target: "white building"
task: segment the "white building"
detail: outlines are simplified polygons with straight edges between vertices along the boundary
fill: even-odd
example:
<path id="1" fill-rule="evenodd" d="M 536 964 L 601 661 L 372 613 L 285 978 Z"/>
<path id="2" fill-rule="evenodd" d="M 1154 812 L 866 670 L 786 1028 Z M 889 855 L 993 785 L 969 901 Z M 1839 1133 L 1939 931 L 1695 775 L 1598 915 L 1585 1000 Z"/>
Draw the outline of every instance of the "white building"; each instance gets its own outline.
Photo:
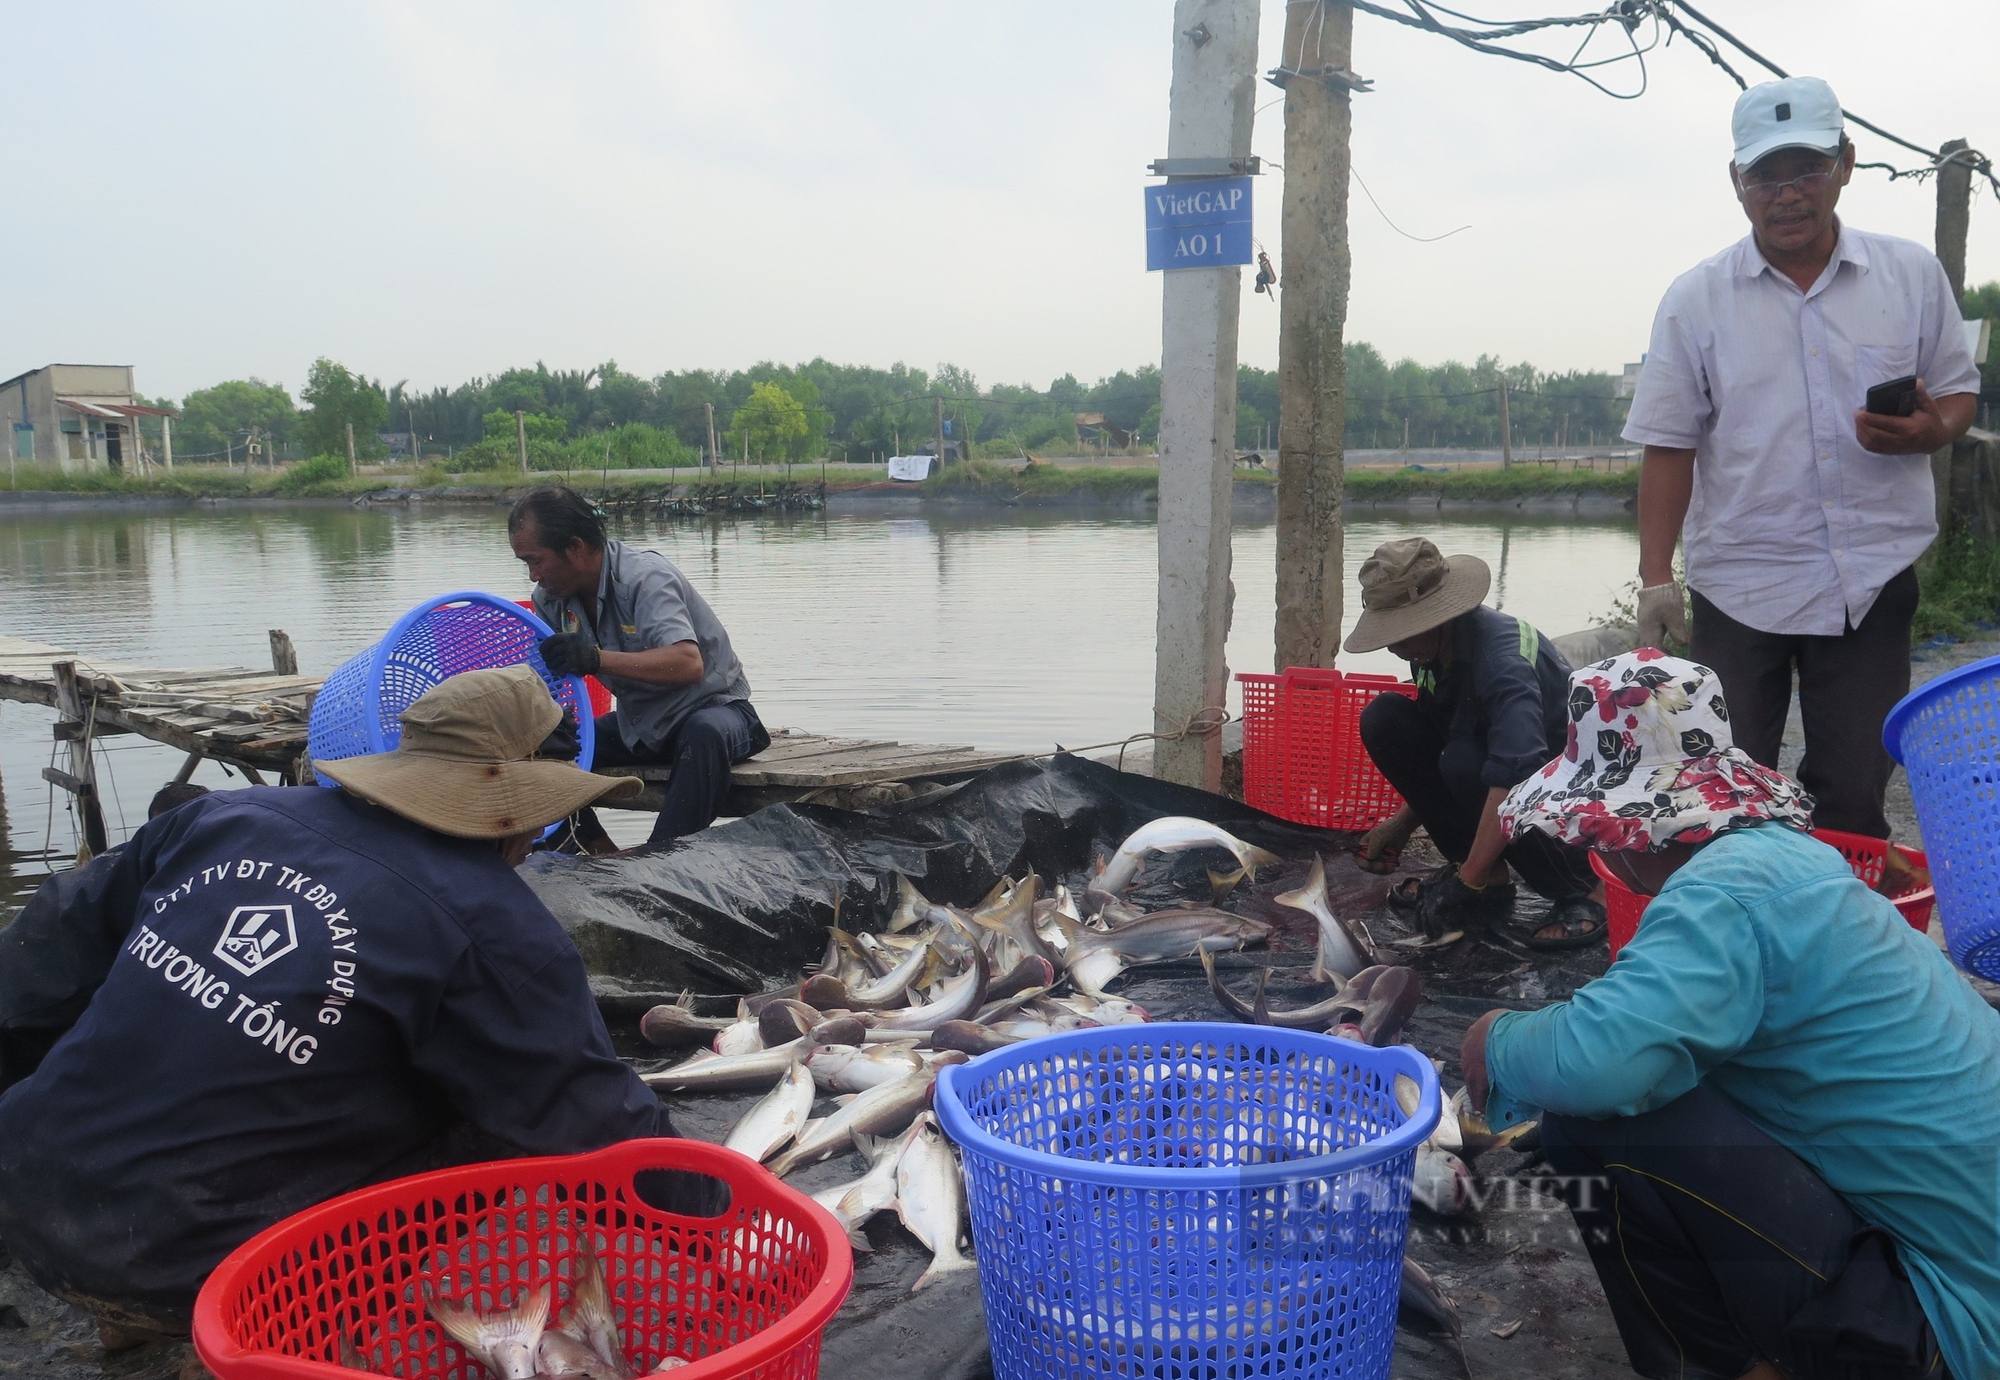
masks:
<path id="1" fill-rule="evenodd" d="M 132 366 L 51 364 L 0 383 L 0 439 L 12 461 L 59 467 L 65 472 L 140 469 L 146 461 L 135 420 L 142 416 L 172 417 L 169 411 L 140 403 L 135 392 Z M 165 432 L 165 445 L 170 456 L 170 432 Z"/>

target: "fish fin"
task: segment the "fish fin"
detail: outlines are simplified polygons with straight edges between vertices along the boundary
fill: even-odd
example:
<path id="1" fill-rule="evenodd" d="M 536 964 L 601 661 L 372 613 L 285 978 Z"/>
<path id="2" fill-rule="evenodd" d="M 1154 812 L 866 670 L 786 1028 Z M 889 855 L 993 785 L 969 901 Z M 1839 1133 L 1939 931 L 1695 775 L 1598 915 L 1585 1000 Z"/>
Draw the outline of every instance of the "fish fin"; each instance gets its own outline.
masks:
<path id="1" fill-rule="evenodd" d="M 852 1250 L 864 1253 L 872 1253 L 874 1249 L 871 1243 L 858 1227 L 848 1226 L 845 1230 Z"/>
<path id="2" fill-rule="evenodd" d="M 1281 864 L 1283 860 L 1279 855 L 1253 845 L 1246 845 L 1244 854 L 1241 860 L 1250 879 L 1254 881 L 1256 873 L 1259 869 Z"/>
<path id="3" fill-rule="evenodd" d="M 1051 916 L 1067 947 L 1063 956 L 1068 963 L 1080 955 L 1079 945 L 1086 942 L 1088 932 L 1078 923 L 1070 920 L 1059 912 Z"/>
<path id="4" fill-rule="evenodd" d="M 876 1137 L 856 1130 L 851 1136 L 854 1147 L 866 1160 L 873 1164 L 880 1153 L 880 1147 Z"/>
<path id="5" fill-rule="evenodd" d="M 1248 868 L 1239 868 L 1231 872 L 1218 872 L 1212 869 L 1207 869 L 1207 876 L 1211 889 L 1213 902 L 1219 904 L 1248 876 Z"/>
<path id="6" fill-rule="evenodd" d="M 1252 1006 L 1252 1018 L 1255 1023 L 1261 1025 L 1271 1025 L 1267 996 L 1267 988 L 1271 973 L 1270 968 L 1260 970 L 1257 987 Z"/>
<path id="7" fill-rule="evenodd" d="M 691 989 L 683 989 L 677 998 L 674 1004 L 685 1010 L 692 1011 L 695 1004 L 694 995 Z"/>
<path id="8" fill-rule="evenodd" d="M 941 1264 L 935 1255 L 931 1263 L 912 1286 L 911 1293 L 920 1291 L 943 1275 L 975 1268 L 974 1261 L 961 1255 L 955 1255 L 949 1264 Z"/>
<path id="9" fill-rule="evenodd" d="M 424 1291 L 428 1313 L 449 1338 L 467 1353 L 493 1369 L 490 1359 L 491 1355 L 482 1329 L 480 1316 L 474 1308 L 434 1296 L 426 1284 Z"/>

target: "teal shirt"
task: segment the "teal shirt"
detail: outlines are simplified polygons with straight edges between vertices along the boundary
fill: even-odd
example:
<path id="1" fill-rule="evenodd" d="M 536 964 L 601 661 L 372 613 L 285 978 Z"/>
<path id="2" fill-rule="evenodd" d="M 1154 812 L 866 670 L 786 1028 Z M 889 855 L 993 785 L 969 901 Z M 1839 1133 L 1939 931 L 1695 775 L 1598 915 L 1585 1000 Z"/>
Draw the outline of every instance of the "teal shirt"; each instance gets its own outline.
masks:
<path id="1" fill-rule="evenodd" d="M 2000 1376 L 2000 1020 L 1929 939 L 1913 930 L 1884 899 L 1857 880 L 1836 850 L 1774 823 L 1724 835 L 1674 874 L 1646 911 L 1639 932 L 1607 973 L 1559 1005 L 1501 1017 L 1490 1030 L 1486 1061 L 1502 1121 L 1528 1107 L 1593 1118 L 1634 1115 L 1664 1106 L 1704 1081 L 1728 1097 L 1755 1125 L 1809 1163 L 1861 1218 L 1891 1234 L 1954 1376 Z"/>

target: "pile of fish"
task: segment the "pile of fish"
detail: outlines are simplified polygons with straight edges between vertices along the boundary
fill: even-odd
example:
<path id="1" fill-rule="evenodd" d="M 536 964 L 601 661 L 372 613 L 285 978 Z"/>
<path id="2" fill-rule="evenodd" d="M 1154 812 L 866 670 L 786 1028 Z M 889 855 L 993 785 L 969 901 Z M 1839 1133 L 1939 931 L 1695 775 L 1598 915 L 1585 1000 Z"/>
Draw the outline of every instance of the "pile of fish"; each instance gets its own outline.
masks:
<path id="1" fill-rule="evenodd" d="M 686 1060 L 642 1077 L 662 1095 L 765 1092 L 729 1131 L 724 1143 L 783 1176 L 843 1153 L 858 1152 L 867 1166 L 858 1176 L 812 1195 L 837 1218 L 857 1250 L 871 1249 L 861 1229 L 874 1215 L 893 1211 L 933 1256 L 915 1288 L 967 1267 L 964 1189 L 952 1148 L 929 1110 L 938 1070 L 992 1050 L 1063 1031 L 1149 1020 L 1143 1008 L 1105 991 L 1129 966 L 1198 956 L 1219 1004 L 1236 1020 L 1330 1033 L 1379 1047 L 1396 1043 L 1423 993 L 1415 970 L 1385 963 L 1366 925 L 1330 906 L 1324 864 L 1317 856 L 1303 886 L 1269 899 L 1313 917 L 1318 933 L 1311 978 L 1339 985 L 1332 995 L 1307 1007 L 1275 1011 L 1267 1001 L 1268 968 L 1247 1003 L 1224 986 L 1212 955 L 1264 942 L 1272 925 L 1207 904 L 1180 903 L 1146 912 L 1128 898 L 1149 854 L 1214 849 L 1233 855 L 1237 868 L 1207 876 L 1218 905 L 1239 883 L 1281 860 L 1203 820 L 1168 816 L 1138 829 L 1090 876 L 1079 897 L 1032 874 L 1003 882 L 970 910 L 935 903 L 900 876 L 895 910 L 878 935 L 830 928 L 825 954 L 813 973 L 791 988 L 744 998 L 733 1017 L 698 1017 L 689 996 L 646 1012 L 640 1031 L 653 1046 L 696 1050 Z M 1466 1160 L 1519 1134 L 1493 1136 L 1459 1094 L 1417 1155 L 1416 1198 L 1446 1216 L 1471 1212 L 1477 1204 Z M 1419 1265 L 1407 1261 L 1403 1302 L 1458 1334 L 1457 1310 Z M 815 1119 L 814 1106 L 829 1097 L 833 1109 Z"/>
<path id="2" fill-rule="evenodd" d="M 554 1284 L 549 1281 L 519 1294 L 511 1307 L 488 1313 L 435 1296 L 426 1285 L 425 1294 L 429 1315 L 458 1346 L 500 1380 L 555 1380 L 559 1377 L 582 1377 L 586 1380 L 630 1380 L 637 1374 L 622 1346 L 602 1267 L 587 1236 L 581 1241 L 567 1315 L 559 1325 L 549 1326 Z M 374 1373 L 375 1369 L 344 1332 L 337 1339 L 337 1360 L 346 1368 Z M 668 1354 L 653 1369 L 653 1374 L 690 1365 L 690 1358 Z"/>

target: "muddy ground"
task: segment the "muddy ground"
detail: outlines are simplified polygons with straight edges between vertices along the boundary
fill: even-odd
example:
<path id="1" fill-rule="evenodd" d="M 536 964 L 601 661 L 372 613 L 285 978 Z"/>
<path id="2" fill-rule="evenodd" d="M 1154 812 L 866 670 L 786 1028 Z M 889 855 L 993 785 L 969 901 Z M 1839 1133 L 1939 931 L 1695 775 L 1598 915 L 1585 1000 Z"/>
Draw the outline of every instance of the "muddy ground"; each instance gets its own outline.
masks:
<path id="1" fill-rule="evenodd" d="M 1532 1158 L 1497 1150 L 1475 1165 L 1489 1204 L 1477 1219 L 1449 1221 L 1415 1210 L 1409 1251 L 1459 1304 L 1470 1371 L 1485 1380 L 1578 1380 L 1629 1373 L 1601 1291 L 1566 1212 L 1536 1189 Z M 821 1374 L 831 1380 L 933 1377 L 937 1380 L 976 1380 L 991 1373 L 973 1276 L 957 1275 L 913 1298 L 907 1291 L 926 1263 L 922 1249 L 892 1220 L 878 1219 L 867 1232 L 876 1250 L 859 1258 L 855 1292 L 828 1335 Z M 1531 1008 L 1563 998 L 1606 966 L 1602 950 L 1567 956 L 1532 955 L 1503 936 L 1408 960 L 1425 973 L 1426 999 L 1409 1031 L 1411 1042 L 1445 1063 L 1445 1086 L 1458 1087 L 1457 1044 L 1467 1024 L 1492 1005 Z M 17 1263 L 0 1263 L 0 1375 L 52 1380 L 170 1380 L 189 1358 L 186 1346 L 160 1342 L 108 1353 L 87 1316 L 36 1288 Z M 1217 1010 L 1196 965 L 1158 965 L 1132 974 L 1123 991 L 1160 1019 L 1215 1019 Z M 1311 936 L 1295 925 L 1274 938 L 1273 953 L 1236 955 L 1224 975 L 1246 993 L 1258 967 L 1274 964 L 1273 1005 L 1301 1004 L 1315 994 L 1301 983 Z M 1450 1337 L 1414 1318 L 1399 1326 L 1393 1374 L 1399 1380 L 1454 1380 L 1465 1373 Z M 718 1141 L 752 1096 L 677 1100 L 674 1114 L 684 1133 Z M 2000 640 L 1924 649 L 1912 669 L 1916 682 L 2000 651 Z M 1899 771 L 1890 790 L 1890 813 L 1898 840 L 1921 842 L 1907 787 Z M 839 1159 L 803 1171 L 791 1181 L 810 1192 L 858 1172 L 858 1160 Z M 1379 941 L 1392 942 L 1410 930 L 1384 906 L 1368 913 Z M 1531 929 L 1537 904 L 1530 896 L 1518 907 L 1517 922 Z M 626 1053 L 647 1056 L 630 1031 L 614 1031 Z M 1794 766 L 1799 749 L 1796 713 L 1784 766 Z M 1978 983 L 1987 998 L 2000 1006 L 2000 988 Z M 1518 1320 L 1520 1327 L 1504 1340 L 1494 1331 Z"/>

